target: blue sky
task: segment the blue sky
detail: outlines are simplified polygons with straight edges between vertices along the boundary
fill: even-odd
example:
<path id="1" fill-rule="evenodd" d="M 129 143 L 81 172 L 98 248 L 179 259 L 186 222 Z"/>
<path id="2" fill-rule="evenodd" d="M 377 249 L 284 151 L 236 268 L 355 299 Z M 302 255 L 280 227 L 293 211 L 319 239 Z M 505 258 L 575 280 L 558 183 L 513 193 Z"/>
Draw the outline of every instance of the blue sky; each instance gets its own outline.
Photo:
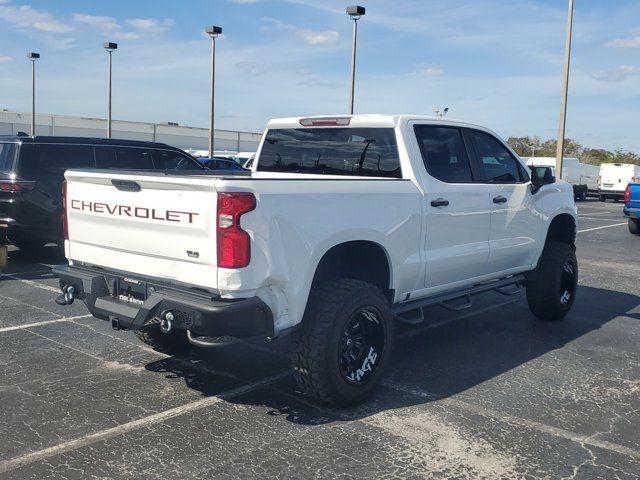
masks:
<path id="1" fill-rule="evenodd" d="M 43 54 L 38 64 L 38 108 L 39 112 L 98 117 L 106 116 L 106 55 L 101 45 L 106 39 L 120 43 L 114 55 L 114 118 L 155 122 L 172 121 L 195 126 L 208 125 L 209 42 L 201 30 L 210 23 L 222 26 L 225 34 L 218 40 L 216 127 L 261 131 L 269 117 L 337 113 L 347 111 L 351 25 L 343 10 L 350 2 L 335 0 L 267 0 L 43 1 L 0 0 L 0 108 L 24 111 L 30 110 L 30 66 L 25 54 L 32 50 Z M 356 113 L 432 113 L 434 106 L 450 106 L 452 117 L 486 125 L 504 135 L 555 136 L 557 130 L 567 1 L 558 0 L 362 0 L 368 14 L 360 21 Z M 591 147 L 622 148 L 640 151 L 640 0 L 576 0 L 567 135 Z"/>

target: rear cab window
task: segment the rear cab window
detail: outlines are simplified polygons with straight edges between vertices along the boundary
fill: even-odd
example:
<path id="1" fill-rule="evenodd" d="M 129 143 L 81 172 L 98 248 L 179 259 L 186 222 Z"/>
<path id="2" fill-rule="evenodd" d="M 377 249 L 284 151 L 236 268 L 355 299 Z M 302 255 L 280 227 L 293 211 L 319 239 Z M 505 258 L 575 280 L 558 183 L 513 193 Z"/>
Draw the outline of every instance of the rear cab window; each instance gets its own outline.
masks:
<path id="1" fill-rule="evenodd" d="M 257 167 L 258 171 L 333 175 L 402 178 L 395 132 L 393 128 L 333 128 L 293 128 L 271 129 L 267 131 Z"/>

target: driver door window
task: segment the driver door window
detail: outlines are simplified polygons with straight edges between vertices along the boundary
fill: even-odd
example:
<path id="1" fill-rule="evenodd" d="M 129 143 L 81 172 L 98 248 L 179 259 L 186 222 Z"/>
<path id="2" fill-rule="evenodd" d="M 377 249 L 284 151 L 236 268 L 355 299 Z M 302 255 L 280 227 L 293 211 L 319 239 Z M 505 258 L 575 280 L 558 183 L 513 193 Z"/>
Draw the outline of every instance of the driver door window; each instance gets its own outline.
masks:
<path id="1" fill-rule="evenodd" d="M 490 135 L 480 131 L 470 130 L 469 134 L 475 150 L 480 166 L 483 170 L 485 177 L 487 183 L 506 184 L 519 183 L 523 181 L 521 168 L 518 167 L 518 162 L 511 154 L 506 147 Z"/>

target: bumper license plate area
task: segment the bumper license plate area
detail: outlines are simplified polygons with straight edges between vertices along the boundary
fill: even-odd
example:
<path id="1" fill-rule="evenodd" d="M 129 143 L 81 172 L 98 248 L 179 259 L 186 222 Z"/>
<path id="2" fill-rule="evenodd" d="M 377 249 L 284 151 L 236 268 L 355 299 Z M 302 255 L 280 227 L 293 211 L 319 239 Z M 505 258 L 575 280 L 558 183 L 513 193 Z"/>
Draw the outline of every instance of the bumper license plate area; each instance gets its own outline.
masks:
<path id="1" fill-rule="evenodd" d="M 146 299 L 146 283 L 135 279 L 125 277 L 118 280 L 117 298 L 130 303 L 138 305 L 142 305 Z"/>

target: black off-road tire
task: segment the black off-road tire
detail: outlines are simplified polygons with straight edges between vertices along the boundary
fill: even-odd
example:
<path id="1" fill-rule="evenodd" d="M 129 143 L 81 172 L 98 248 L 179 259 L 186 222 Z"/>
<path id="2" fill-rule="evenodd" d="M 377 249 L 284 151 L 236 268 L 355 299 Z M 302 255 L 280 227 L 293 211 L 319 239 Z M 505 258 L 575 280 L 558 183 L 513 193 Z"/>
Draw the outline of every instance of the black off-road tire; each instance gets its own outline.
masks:
<path id="1" fill-rule="evenodd" d="M 393 320 L 388 301 L 378 287 L 363 281 L 348 279 L 337 279 L 329 282 L 312 291 L 301 326 L 295 335 L 292 364 L 295 381 L 302 392 L 323 403 L 336 406 L 348 406 L 360 403 L 369 397 L 378 385 L 390 360 L 393 346 Z M 353 341 L 351 335 L 354 325 L 367 331 L 363 338 L 373 338 L 372 346 L 361 340 Z M 344 353 L 355 345 L 365 345 L 358 348 L 363 357 L 354 353 L 350 356 Z M 356 366 L 364 358 L 360 367 L 347 371 L 346 363 L 350 357 Z"/>
<path id="2" fill-rule="evenodd" d="M 527 276 L 526 285 L 526 292 L 528 304 L 530 309 L 537 319 L 548 321 L 558 321 L 563 319 L 570 310 L 575 299 L 577 289 L 578 273 L 578 264 L 574 249 L 571 245 L 562 242 L 547 241 L 536 269 Z"/>
<path id="3" fill-rule="evenodd" d="M 178 355 L 183 354 L 190 350 L 192 346 L 187 338 L 185 330 L 176 330 L 170 333 L 166 334 L 161 331 L 159 325 L 155 325 L 141 330 L 135 330 L 134 332 L 138 339 L 155 350 L 170 355 Z"/>
<path id="4" fill-rule="evenodd" d="M 628 219 L 628 228 L 630 233 L 636 235 L 640 235 L 640 220 L 636 219 L 630 219 L 632 218 Z"/>

